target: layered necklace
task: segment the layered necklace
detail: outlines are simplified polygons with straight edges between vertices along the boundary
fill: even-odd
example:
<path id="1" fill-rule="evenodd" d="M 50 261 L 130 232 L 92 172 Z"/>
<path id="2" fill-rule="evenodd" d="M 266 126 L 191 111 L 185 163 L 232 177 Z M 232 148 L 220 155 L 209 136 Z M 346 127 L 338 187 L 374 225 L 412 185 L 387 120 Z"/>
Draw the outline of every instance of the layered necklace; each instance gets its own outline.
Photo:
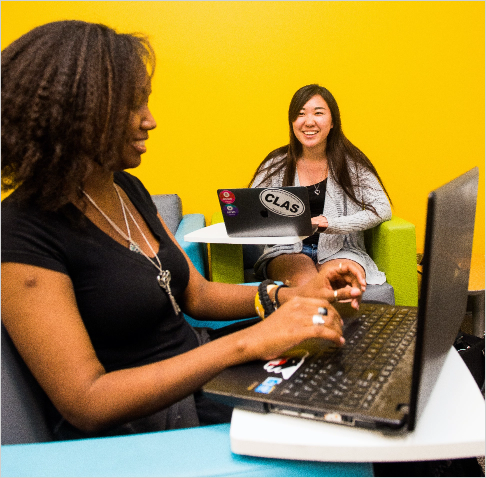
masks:
<path id="1" fill-rule="evenodd" d="M 169 270 L 164 270 L 158 256 L 153 249 L 151 245 L 122 198 L 116 184 L 114 184 L 115 190 L 118 196 L 121 205 L 127 232 L 122 231 L 104 212 L 87 193 L 83 189 L 83 193 L 91 203 L 114 229 L 119 234 L 128 242 L 130 251 L 143 255 L 159 272 L 157 276 L 157 281 L 159 285 L 167 294 L 170 300 L 175 313 L 177 316 L 181 311 L 171 291 L 170 280 L 171 282 L 171 274 Z M 148 246 L 156 261 L 155 263 L 141 248 L 132 238 L 127 217 L 127 212 Z"/>
<path id="2" fill-rule="evenodd" d="M 329 168 L 327 161 L 326 163 L 326 167 L 324 171 L 323 179 L 321 179 L 316 183 L 312 184 L 314 185 L 314 192 L 316 196 L 320 195 L 320 187 L 323 180 L 327 177 Z M 303 165 L 309 179 L 311 178 L 311 175 L 304 160 L 302 158 L 301 161 Z"/>

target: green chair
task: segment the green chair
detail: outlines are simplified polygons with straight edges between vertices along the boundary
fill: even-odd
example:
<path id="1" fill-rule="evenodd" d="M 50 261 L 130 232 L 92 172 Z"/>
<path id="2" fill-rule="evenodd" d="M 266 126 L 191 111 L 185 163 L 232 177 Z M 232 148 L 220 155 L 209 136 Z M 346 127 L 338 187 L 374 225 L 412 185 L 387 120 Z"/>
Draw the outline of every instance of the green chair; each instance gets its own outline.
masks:
<path id="1" fill-rule="evenodd" d="M 396 305 L 417 306 L 418 302 L 418 296 L 415 225 L 396 216 L 391 219 L 365 232 L 365 244 L 368 252 L 381 271 L 385 272 L 388 284 L 393 288 Z M 248 250 L 247 245 L 229 244 L 210 244 L 210 258 L 209 275 L 211 280 L 216 282 L 235 283 L 251 282 L 248 268 L 255 258 L 255 251 Z M 222 214 L 219 210 L 212 217 L 212 225 L 223 221 Z M 253 256 L 249 262 L 245 255 Z"/>

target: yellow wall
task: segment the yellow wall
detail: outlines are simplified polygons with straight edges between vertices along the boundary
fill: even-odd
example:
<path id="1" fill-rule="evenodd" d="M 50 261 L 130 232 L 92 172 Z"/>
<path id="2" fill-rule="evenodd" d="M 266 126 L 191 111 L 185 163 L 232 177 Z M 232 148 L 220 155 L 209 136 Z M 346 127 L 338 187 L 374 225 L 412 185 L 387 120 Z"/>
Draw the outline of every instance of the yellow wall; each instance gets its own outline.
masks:
<path id="1" fill-rule="evenodd" d="M 287 143 L 286 110 L 293 94 L 302 85 L 318 82 L 332 91 L 341 108 L 344 131 L 348 138 L 368 155 L 380 173 L 393 199 L 394 213 L 416 224 L 418 251 L 423 247 L 426 199 L 428 192 L 474 166 L 479 166 L 481 178 L 474 249 L 476 253 L 484 252 L 485 12 L 485 2 L 347 2 L 207 2 L 201 1 L 179 2 L 22 2 L 2 1 L 1 35 L 2 49 L 19 36 L 37 25 L 60 19 L 78 19 L 104 23 L 122 32 L 143 32 L 149 36 L 156 50 L 158 62 L 150 106 L 158 122 L 158 129 L 153 132 L 141 167 L 135 171 L 152 193 L 176 192 L 182 197 L 185 213 L 202 212 L 208 218 L 218 207 L 216 188 L 245 187 L 255 168 L 270 150 Z M 451 232 L 461 224 L 451 224 Z"/>

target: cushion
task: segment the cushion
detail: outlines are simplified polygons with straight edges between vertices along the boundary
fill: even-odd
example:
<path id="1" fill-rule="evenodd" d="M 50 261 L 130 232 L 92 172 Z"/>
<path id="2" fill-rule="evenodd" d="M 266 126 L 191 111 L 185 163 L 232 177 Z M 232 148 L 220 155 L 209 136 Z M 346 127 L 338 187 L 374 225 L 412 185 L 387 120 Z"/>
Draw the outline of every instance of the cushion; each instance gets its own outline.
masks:
<path id="1" fill-rule="evenodd" d="M 156 206 L 159 213 L 171 232 L 175 234 L 182 219 L 182 203 L 180 197 L 176 194 L 163 194 L 161 195 L 153 195 L 152 198 Z"/>

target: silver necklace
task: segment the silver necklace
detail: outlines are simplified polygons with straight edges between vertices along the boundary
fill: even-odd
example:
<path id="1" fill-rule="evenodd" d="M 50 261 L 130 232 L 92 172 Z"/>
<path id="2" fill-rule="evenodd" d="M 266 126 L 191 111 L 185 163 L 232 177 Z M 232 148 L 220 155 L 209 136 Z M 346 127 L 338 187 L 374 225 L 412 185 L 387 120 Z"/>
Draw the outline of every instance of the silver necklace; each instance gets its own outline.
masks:
<path id="1" fill-rule="evenodd" d="M 324 172 L 324 178 L 316 183 L 314 185 L 314 192 L 316 196 L 320 195 L 320 186 L 322 181 L 327 177 L 328 169 L 328 163 Z M 311 176 L 307 167 L 304 161 L 305 160 L 301 160 L 307 174 L 310 179 L 311 177 Z"/>
<path id="2" fill-rule="evenodd" d="M 146 259 L 150 261 L 155 268 L 159 270 L 159 273 L 157 277 L 158 284 L 168 295 L 175 313 L 177 316 L 181 311 L 171 291 L 170 280 L 171 282 L 171 274 L 169 270 L 163 270 L 161 262 L 157 255 L 130 211 L 124 202 L 119 192 L 118 187 L 114 185 L 117 194 L 121 204 L 128 235 L 123 231 L 108 217 L 88 194 L 83 189 L 83 193 L 91 203 L 103 216 L 107 221 L 129 244 L 129 249 L 134 252 L 142 254 Z M 132 238 L 126 214 L 127 210 L 132 220 L 141 234 L 156 260 L 157 264 L 150 258 Z"/>

